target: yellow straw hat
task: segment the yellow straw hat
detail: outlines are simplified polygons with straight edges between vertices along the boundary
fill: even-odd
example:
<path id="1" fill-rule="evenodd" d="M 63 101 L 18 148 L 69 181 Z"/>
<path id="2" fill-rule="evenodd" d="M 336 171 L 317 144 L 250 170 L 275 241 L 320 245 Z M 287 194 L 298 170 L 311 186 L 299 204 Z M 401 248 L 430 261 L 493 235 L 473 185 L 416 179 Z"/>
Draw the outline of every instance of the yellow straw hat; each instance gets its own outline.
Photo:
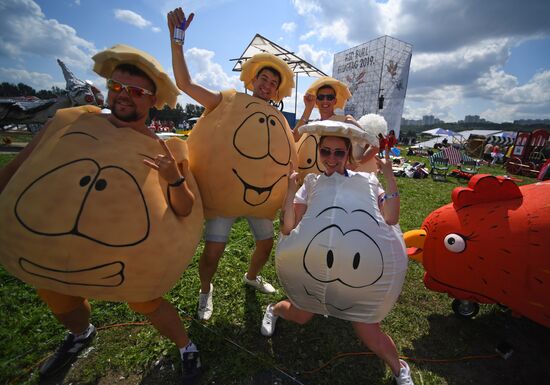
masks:
<path id="1" fill-rule="evenodd" d="M 247 60 L 242 66 L 242 71 L 239 79 L 244 82 L 246 88 L 251 91 L 254 91 L 252 83 L 258 72 L 265 67 L 271 67 L 277 70 L 281 76 L 281 80 L 274 101 L 278 102 L 284 98 L 284 97 L 291 96 L 292 90 L 295 86 L 294 79 L 294 74 L 286 62 L 272 54 L 266 53 L 260 53 Z"/>
<path id="2" fill-rule="evenodd" d="M 158 109 L 162 109 L 166 103 L 171 109 L 176 106 L 177 97 L 180 93 L 178 89 L 166 73 L 158 61 L 153 57 L 147 53 L 127 45 L 119 44 L 93 55 L 94 65 L 93 70 L 102 77 L 106 78 L 110 78 L 116 67 L 121 64 L 133 64 L 147 74 L 156 85 L 156 94 L 157 102 L 154 106 Z"/>
<path id="3" fill-rule="evenodd" d="M 319 88 L 323 86 L 331 86 L 335 90 L 336 94 L 336 103 L 335 108 L 343 109 L 348 99 L 352 96 L 347 85 L 331 77 L 326 76 L 320 78 L 311 84 L 306 93 L 316 95 Z"/>

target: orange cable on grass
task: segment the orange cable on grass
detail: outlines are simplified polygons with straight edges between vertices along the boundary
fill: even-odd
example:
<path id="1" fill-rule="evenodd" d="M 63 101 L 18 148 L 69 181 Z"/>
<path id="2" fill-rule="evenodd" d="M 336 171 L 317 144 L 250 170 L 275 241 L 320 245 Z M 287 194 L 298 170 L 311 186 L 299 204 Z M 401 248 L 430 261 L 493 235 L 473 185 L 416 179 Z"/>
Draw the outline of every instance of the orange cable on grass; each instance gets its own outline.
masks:
<path id="1" fill-rule="evenodd" d="M 499 358 L 499 354 L 493 354 L 489 355 L 479 355 L 475 356 L 473 355 L 449 359 L 440 359 L 416 358 L 405 356 L 398 357 L 409 361 L 420 362 L 443 363 L 456 362 L 470 360 Z M 317 368 L 310 370 L 302 371 L 296 373 L 305 374 L 312 374 L 322 370 L 333 362 L 342 358 L 353 356 L 359 356 L 363 355 L 368 356 L 373 356 L 376 354 L 372 352 L 349 352 L 347 353 L 340 353 L 335 356 Z M 97 330 L 105 330 L 116 327 L 131 326 L 143 326 L 150 325 L 150 323 L 146 321 L 142 322 L 133 322 L 107 325 L 97 328 Z M 44 357 L 34 364 L 24 370 L 25 373 L 28 373 L 48 358 Z M 13 380 L 7 383 L 7 385 L 15 384 L 22 376 L 18 376 Z M 194 319 L 186 315 L 185 319 Z M 240 347 L 236 342 L 230 341 L 234 344 Z M 290 370 L 284 368 L 285 372 Z"/>
<path id="2" fill-rule="evenodd" d="M 116 324 L 101 326 L 103 327 L 99 327 L 95 328 L 99 331 L 100 330 L 106 330 L 114 327 L 131 326 L 142 326 L 149 325 L 151 324 L 147 321 L 142 321 L 144 322 L 133 322 Z"/>
<path id="3" fill-rule="evenodd" d="M 409 361 L 420 362 L 443 363 L 457 362 L 461 361 L 483 359 L 491 359 L 501 357 L 497 354 L 493 354 L 489 355 L 473 355 L 456 358 L 446 359 L 412 358 L 414 357 L 400 356 L 398 357 Z M 335 356 L 317 368 L 310 370 L 299 372 L 302 374 L 312 374 L 317 372 L 323 369 L 333 362 L 339 359 L 351 356 L 359 356 L 364 355 L 369 356 L 373 356 L 376 354 L 372 352 L 350 352 L 348 353 L 340 353 Z"/>

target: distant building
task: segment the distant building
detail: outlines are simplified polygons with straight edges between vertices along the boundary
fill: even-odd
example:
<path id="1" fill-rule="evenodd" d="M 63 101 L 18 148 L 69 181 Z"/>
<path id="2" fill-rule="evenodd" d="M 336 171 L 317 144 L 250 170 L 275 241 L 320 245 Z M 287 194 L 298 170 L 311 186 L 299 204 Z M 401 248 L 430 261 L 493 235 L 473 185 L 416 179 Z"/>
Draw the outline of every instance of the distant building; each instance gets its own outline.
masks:
<path id="1" fill-rule="evenodd" d="M 480 115 L 466 115 L 464 121 L 464 123 L 486 123 L 489 121 L 487 121 L 479 116 Z"/>
<path id="2" fill-rule="evenodd" d="M 441 119 L 435 118 L 434 116 L 430 115 L 426 115 L 420 120 L 406 119 L 402 118 L 401 123 L 401 125 L 406 126 L 425 126 L 444 123 Z"/>
<path id="3" fill-rule="evenodd" d="M 521 119 L 519 120 L 514 120 L 513 124 L 524 125 L 545 124 L 550 124 L 550 119 Z"/>

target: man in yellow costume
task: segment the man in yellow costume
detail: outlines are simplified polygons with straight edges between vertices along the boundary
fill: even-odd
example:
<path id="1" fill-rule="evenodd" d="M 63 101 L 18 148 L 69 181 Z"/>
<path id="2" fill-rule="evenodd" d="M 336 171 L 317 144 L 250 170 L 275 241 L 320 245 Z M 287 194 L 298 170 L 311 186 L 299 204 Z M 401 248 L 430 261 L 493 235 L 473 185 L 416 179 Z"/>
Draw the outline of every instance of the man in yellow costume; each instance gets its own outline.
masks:
<path id="1" fill-rule="evenodd" d="M 274 293 L 275 289 L 258 274 L 268 260 L 273 244 L 273 219 L 283 200 L 287 187 L 287 176 L 291 161 L 296 163 L 297 157 L 291 131 L 282 113 L 272 106 L 269 101 L 277 102 L 290 95 L 294 86 L 293 73 L 284 61 L 270 54 L 258 54 L 247 60 L 242 66 L 241 80 L 252 95 L 229 90 L 218 92 L 212 91 L 192 81 L 185 60 L 182 46 L 173 41 L 171 45 L 172 51 L 173 68 L 177 86 L 189 96 L 205 107 L 205 112 L 193 129 L 187 141 L 190 152 L 190 168 L 197 180 L 203 201 L 206 219 L 205 236 L 205 247 L 199 263 L 201 286 L 199 296 L 198 319 L 209 320 L 213 311 L 212 295 L 213 291 L 212 279 L 225 248 L 232 225 L 237 217 L 246 217 L 256 240 L 256 246 L 248 270 L 244 275 L 243 282 L 263 293 Z M 168 24 L 171 37 L 176 27 L 188 27 L 194 15 L 189 14 L 187 20 L 182 9 L 178 8 L 168 14 Z"/>
<path id="2" fill-rule="evenodd" d="M 22 152 L 0 172 L 0 218 L 9 228 L 0 235 L 3 246 L 0 260 L 7 270 L 37 288 L 38 295 L 48 306 L 58 321 L 70 331 L 55 353 L 40 368 L 41 377 L 51 377 L 61 372 L 95 336 L 97 330 L 90 322 L 91 309 L 87 298 L 128 302 L 132 309 L 144 315 L 160 333 L 175 343 L 180 350 L 184 384 L 194 384 L 202 371 L 197 347 L 190 340 L 175 307 L 162 297 L 177 280 L 190 261 L 200 240 L 203 217 L 201 200 L 195 180 L 189 170 L 186 142 L 180 140 L 163 142 L 148 130 L 145 123 L 151 107 L 174 106 L 179 92 L 157 61 L 146 53 L 126 45 L 117 45 L 94 56 L 94 71 L 107 79 L 109 114 L 102 114 L 99 108 L 90 106 L 59 110 Z"/>

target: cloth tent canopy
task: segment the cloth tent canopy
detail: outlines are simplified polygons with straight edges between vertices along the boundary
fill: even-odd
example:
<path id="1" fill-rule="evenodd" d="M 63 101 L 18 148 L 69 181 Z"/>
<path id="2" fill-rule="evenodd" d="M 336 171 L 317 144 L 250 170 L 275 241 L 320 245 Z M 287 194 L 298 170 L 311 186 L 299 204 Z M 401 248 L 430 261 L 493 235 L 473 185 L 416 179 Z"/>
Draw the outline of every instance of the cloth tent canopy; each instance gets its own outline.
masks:
<path id="1" fill-rule="evenodd" d="M 422 133 L 437 136 L 462 136 L 462 135 L 451 130 L 446 129 L 442 128 L 435 128 L 430 130 L 422 131 Z"/>
<path id="2" fill-rule="evenodd" d="M 513 144 L 514 142 L 514 138 L 510 137 L 492 136 L 491 136 L 487 138 L 487 143 L 491 143 L 492 144 L 502 146 L 508 146 Z"/>
<path id="3" fill-rule="evenodd" d="M 239 58 L 232 59 L 230 60 L 236 62 L 233 68 L 233 71 L 238 72 L 242 71 L 242 65 L 249 59 L 256 54 L 261 53 L 269 53 L 278 57 L 286 62 L 295 75 L 295 108 L 294 115 L 296 114 L 296 110 L 298 103 L 296 90 L 298 89 L 298 74 L 304 74 L 308 76 L 321 77 L 328 75 L 319 69 L 298 56 L 294 53 L 273 42 L 260 34 L 256 34 Z"/>

